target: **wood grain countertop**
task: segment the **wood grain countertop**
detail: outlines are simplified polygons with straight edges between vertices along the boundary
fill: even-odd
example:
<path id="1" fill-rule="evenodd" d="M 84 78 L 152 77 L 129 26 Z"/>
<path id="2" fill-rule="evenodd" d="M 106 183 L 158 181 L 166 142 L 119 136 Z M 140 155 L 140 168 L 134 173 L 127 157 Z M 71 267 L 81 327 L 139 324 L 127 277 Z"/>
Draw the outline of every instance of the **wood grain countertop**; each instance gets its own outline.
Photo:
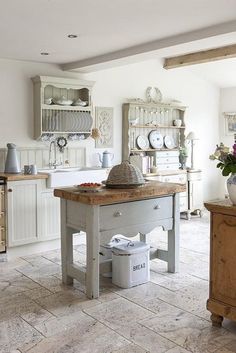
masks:
<path id="1" fill-rule="evenodd" d="M 26 175 L 22 173 L 17 174 L 13 174 L 5 173 L 1 172 L 3 173 L 0 173 L 0 178 L 4 178 L 7 181 L 14 181 L 29 180 L 42 179 L 46 179 L 48 178 L 48 174 L 43 174 L 39 173 L 35 175 Z"/>
<path id="2" fill-rule="evenodd" d="M 134 201 L 168 195 L 172 195 L 172 194 L 186 191 L 185 185 L 181 184 L 171 183 L 167 183 L 156 181 L 149 181 L 144 185 L 136 188 L 124 189 L 111 189 L 104 187 L 98 192 L 79 192 L 75 187 L 71 188 L 63 188 L 54 190 L 54 196 L 62 198 L 68 200 L 79 202 L 92 205 L 105 205 L 123 202 Z"/>
<path id="3" fill-rule="evenodd" d="M 222 200 L 215 200 L 207 202 L 204 203 L 204 205 L 210 212 L 217 213 L 226 214 L 236 216 L 236 206 L 232 204 L 232 202 L 228 199 L 224 199 Z"/>

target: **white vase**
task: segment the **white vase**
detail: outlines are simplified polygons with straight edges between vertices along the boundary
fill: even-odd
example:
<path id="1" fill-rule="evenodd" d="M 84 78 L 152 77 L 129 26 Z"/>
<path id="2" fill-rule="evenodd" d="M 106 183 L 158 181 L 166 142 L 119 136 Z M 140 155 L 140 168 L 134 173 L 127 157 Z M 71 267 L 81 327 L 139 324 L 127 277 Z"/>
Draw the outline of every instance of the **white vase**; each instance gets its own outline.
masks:
<path id="1" fill-rule="evenodd" d="M 227 186 L 229 197 L 231 201 L 234 204 L 232 205 L 236 205 L 236 174 L 231 174 L 231 175 L 227 180 Z"/>

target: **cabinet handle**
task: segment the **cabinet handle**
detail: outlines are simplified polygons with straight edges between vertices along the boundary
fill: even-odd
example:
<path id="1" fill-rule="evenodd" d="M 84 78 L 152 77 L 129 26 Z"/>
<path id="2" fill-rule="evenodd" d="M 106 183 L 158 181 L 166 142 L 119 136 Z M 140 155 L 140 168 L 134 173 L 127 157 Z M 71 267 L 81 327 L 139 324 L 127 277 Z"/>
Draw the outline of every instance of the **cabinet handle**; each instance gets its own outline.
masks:
<path id="1" fill-rule="evenodd" d="M 12 189 L 8 189 L 8 192 L 12 192 L 13 190 Z"/>
<path id="2" fill-rule="evenodd" d="M 159 204 L 158 204 L 154 206 L 154 210 L 156 210 L 161 208 Z"/>
<path id="3" fill-rule="evenodd" d="M 118 217 L 122 216 L 122 212 L 118 211 L 114 213 L 114 217 Z"/>

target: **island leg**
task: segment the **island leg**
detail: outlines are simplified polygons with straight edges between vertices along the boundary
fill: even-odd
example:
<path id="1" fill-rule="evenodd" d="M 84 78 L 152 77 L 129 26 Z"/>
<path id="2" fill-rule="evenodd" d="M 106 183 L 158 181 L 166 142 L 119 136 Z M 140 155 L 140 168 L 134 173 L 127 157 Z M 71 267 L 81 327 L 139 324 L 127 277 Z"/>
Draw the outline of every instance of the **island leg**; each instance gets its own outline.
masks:
<path id="1" fill-rule="evenodd" d="M 173 195 L 173 225 L 172 229 L 168 231 L 168 272 L 170 272 L 174 273 L 179 271 L 179 225 L 180 221 L 179 200 L 179 194 L 177 193 Z"/>
<path id="2" fill-rule="evenodd" d="M 89 299 L 99 298 L 99 249 L 100 245 L 99 232 L 99 206 L 88 206 L 88 209 L 86 219 L 86 243 L 87 249 L 86 280 L 86 294 Z"/>
<path id="3" fill-rule="evenodd" d="M 62 282 L 65 284 L 73 284 L 73 278 L 67 275 L 67 264 L 69 264 L 73 263 L 73 233 L 71 229 L 67 227 L 66 222 L 66 204 L 67 200 L 61 199 L 61 250 L 62 272 Z"/>
<path id="4" fill-rule="evenodd" d="M 212 312 L 210 319 L 211 317 L 212 325 L 212 326 L 219 327 L 221 327 L 222 326 L 223 318 L 223 317 L 217 314 L 213 313 Z"/>

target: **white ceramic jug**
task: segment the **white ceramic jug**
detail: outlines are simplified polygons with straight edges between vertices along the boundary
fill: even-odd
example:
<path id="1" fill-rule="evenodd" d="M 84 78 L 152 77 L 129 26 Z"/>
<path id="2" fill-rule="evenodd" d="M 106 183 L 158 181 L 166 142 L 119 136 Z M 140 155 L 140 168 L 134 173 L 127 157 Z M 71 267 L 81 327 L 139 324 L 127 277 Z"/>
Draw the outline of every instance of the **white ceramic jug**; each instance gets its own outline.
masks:
<path id="1" fill-rule="evenodd" d="M 5 165 L 5 173 L 21 173 L 21 171 L 19 163 L 16 149 L 16 145 L 12 143 L 8 143 L 7 145 L 8 149 L 7 154 Z"/>
<path id="2" fill-rule="evenodd" d="M 98 152 L 100 162 L 102 163 L 102 168 L 107 168 L 112 167 L 112 161 L 114 157 L 114 154 L 113 154 L 106 150 L 106 151 L 103 152 L 102 156 Z"/>

